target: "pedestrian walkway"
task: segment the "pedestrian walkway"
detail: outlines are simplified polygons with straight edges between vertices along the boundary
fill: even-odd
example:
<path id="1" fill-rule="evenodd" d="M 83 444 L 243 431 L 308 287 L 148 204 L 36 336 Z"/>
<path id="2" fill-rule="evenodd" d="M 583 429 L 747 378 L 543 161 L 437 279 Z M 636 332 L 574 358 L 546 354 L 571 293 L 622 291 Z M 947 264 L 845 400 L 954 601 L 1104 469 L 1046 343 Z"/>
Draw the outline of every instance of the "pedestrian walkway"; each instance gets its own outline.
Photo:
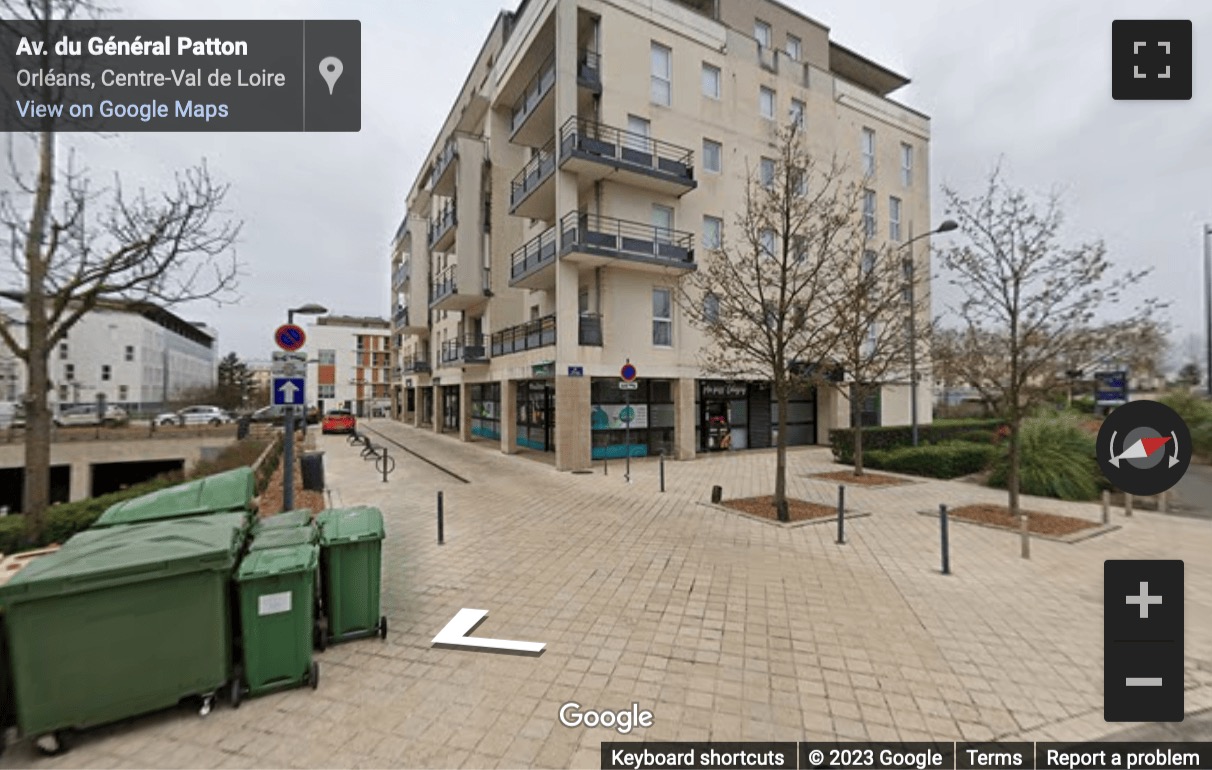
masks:
<path id="1" fill-rule="evenodd" d="M 1034 541 L 1031 560 L 1020 559 L 1018 534 L 958 523 L 952 527 L 952 576 L 940 575 L 938 521 L 919 514 L 943 503 L 1002 502 L 1005 494 L 958 482 L 920 481 L 898 487 L 847 488 L 848 509 L 871 514 L 847 523 L 847 543 L 839 545 L 831 522 L 783 528 L 708 506 L 711 486 L 721 485 L 727 498 L 770 493 L 773 484 L 774 452 L 733 453 L 665 464 L 666 492 L 659 492 L 659 461 L 633 460 L 629 485 L 620 460 L 584 476 L 385 420 L 366 425 L 468 480 L 462 482 L 390 445 L 399 467 L 387 483 L 340 436 L 321 437 L 332 495 L 342 503 L 378 505 L 386 516 L 384 604 L 390 637 L 336 646 L 319 655 L 323 673 L 320 689 L 269 696 L 201 718 L 189 712 L 153 717 L 88 735 L 76 750 L 43 766 L 61 767 L 598 767 L 604 740 L 1082 740 L 1102 737 L 1116 728 L 1102 721 L 1102 564 L 1106 558 L 1180 558 L 1187 563 L 1187 709 L 1212 708 L 1212 525 L 1203 520 L 1143 512 L 1113 519 L 1122 528 L 1077 544 Z M 540 658 L 432 648 L 431 640 L 462 607 L 490 611 L 476 636 L 547 643 Z M 654 714 L 654 725 L 628 734 L 561 725 L 559 708 L 570 701 L 585 709 L 628 709 L 633 702 Z M 825 449 L 809 448 L 790 452 L 789 491 L 800 498 L 832 505 L 838 485 L 810 475 L 838 469 Z M 1098 506 L 1026 498 L 1025 507 L 1099 520 Z M 436 543 L 436 495 L 443 492 L 446 544 Z M 0 767 L 27 764 L 32 756 L 20 745 L 0 761 Z"/>

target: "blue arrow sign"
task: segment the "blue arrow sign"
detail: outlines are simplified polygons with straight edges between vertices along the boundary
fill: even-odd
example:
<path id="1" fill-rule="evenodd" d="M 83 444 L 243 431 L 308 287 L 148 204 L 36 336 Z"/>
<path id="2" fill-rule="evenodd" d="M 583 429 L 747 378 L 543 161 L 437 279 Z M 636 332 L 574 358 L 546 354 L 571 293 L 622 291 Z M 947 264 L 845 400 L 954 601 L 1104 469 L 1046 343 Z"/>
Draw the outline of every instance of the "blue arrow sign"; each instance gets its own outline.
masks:
<path id="1" fill-rule="evenodd" d="M 273 405 L 298 405 L 303 403 L 305 399 L 305 378 L 278 377 L 273 379 Z"/>

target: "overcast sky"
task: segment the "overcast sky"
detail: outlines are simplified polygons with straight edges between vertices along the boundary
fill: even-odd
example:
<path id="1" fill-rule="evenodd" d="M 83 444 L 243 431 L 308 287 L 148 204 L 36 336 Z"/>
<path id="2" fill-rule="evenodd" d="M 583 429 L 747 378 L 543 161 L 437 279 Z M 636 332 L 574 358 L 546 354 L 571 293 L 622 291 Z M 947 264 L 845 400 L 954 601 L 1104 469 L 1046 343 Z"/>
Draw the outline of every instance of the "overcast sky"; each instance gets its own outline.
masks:
<path id="1" fill-rule="evenodd" d="M 932 116 L 932 202 L 937 222 L 943 216 L 941 184 L 972 191 L 999 158 L 1013 184 L 1043 193 L 1057 186 L 1065 194 L 1071 239 L 1102 238 L 1119 265 L 1153 264 L 1155 271 L 1140 293 L 1169 299 L 1177 340 L 1203 331 L 1201 223 L 1212 222 L 1212 74 L 1212 4 L 1204 0 L 981 0 L 784 0 L 830 28 L 832 39 L 912 78 L 912 84 L 892 96 Z M 155 186 L 164 173 L 206 159 L 215 173 L 232 184 L 231 208 L 245 223 L 239 254 L 245 266 L 240 303 L 219 308 L 198 304 L 178 312 L 218 328 L 221 350 L 263 360 L 272 348 L 271 333 L 289 306 L 318 301 L 335 313 L 388 316 L 389 242 L 403 212 L 404 198 L 503 0 L 394 0 L 290 3 L 253 0 L 166 3 L 147 0 L 115 0 L 117 18 L 358 18 L 362 23 L 362 131 L 355 134 L 140 134 L 86 139 L 86 161 L 94 172 Z M 1187 102 L 1114 102 L 1110 92 L 1110 23 L 1116 18 L 1184 18 L 1194 22 L 1195 62 L 1194 98 Z M 936 312 L 953 295 L 937 291 Z"/>

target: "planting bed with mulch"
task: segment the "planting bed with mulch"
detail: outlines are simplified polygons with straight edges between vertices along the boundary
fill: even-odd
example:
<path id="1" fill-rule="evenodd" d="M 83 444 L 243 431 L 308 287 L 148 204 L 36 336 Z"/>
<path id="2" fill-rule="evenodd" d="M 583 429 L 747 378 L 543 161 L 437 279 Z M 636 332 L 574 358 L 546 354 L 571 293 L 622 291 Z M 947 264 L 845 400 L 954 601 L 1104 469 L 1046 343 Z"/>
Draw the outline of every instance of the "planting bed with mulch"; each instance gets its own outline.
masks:
<path id="1" fill-rule="evenodd" d="M 1033 511 L 1026 511 L 1029 531 L 1034 534 L 1050 536 L 1065 536 L 1100 527 L 1099 523 L 1079 518 Z M 950 517 L 967 520 L 1019 532 L 1020 526 L 1017 518 L 1012 516 L 1008 508 L 1003 506 L 982 504 L 962 506 L 948 511 Z"/>
<path id="2" fill-rule="evenodd" d="M 861 476 L 857 476 L 851 471 L 837 471 L 809 475 L 812 478 L 835 481 L 842 483 L 863 486 L 889 486 L 913 483 L 910 479 L 899 478 L 877 473 L 866 472 Z"/>
<path id="3" fill-rule="evenodd" d="M 774 496 L 767 496 L 743 498 L 724 501 L 721 505 L 754 517 L 773 521 L 777 521 L 777 511 L 774 505 Z M 787 498 L 790 522 L 801 522 L 837 516 L 837 511 L 835 507 L 827 506 L 792 498 Z"/>

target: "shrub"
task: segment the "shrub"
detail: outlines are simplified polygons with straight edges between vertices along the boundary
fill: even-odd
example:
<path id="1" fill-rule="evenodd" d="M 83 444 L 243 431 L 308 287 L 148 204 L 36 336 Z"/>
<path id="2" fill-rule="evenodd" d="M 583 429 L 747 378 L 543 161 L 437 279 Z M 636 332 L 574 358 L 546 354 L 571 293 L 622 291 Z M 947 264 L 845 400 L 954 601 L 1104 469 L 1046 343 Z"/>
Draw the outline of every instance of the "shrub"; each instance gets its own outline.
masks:
<path id="1" fill-rule="evenodd" d="M 956 441 L 970 443 L 992 445 L 998 443 L 1000 438 L 996 431 L 988 430 L 970 430 L 956 435 L 953 440 Z"/>
<path id="2" fill-rule="evenodd" d="M 889 450 L 875 450 L 864 453 L 865 464 L 870 468 L 943 479 L 948 479 L 971 474 L 986 469 L 999 450 L 991 444 L 954 441 L 933 445 L 902 447 Z"/>
<path id="3" fill-rule="evenodd" d="M 960 436 L 980 431 L 987 435 L 1006 422 L 1000 419 L 967 419 L 963 420 L 951 420 L 919 425 L 919 445 L 930 444 L 940 444 L 954 440 Z M 863 432 L 864 458 L 870 450 L 884 450 L 912 446 L 912 426 L 866 427 Z M 830 430 L 829 438 L 833 455 L 838 463 L 853 464 L 853 428 Z"/>
<path id="4" fill-rule="evenodd" d="M 1099 496 L 1102 477 L 1095 455 L 1095 438 L 1081 427 L 1079 419 L 1067 414 L 1034 417 L 1024 420 L 1020 433 L 1021 454 L 1020 467 L 1020 489 L 1021 493 L 1075 501 L 1094 500 Z M 990 486 L 1006 488 L 1009 469 L 1008 445 L 998 453 L 989 482 Z"/>
<path id="5" fill-rule="evenodd" d="M 1191 434 L 1194 453 L 1205 457 L 1212 456 L 1212 403 L 1197 395 L 1187 392 L 1174 392 L 1158 400 L 1162 403 L 1175 410 L 1189 427 Z"/>

